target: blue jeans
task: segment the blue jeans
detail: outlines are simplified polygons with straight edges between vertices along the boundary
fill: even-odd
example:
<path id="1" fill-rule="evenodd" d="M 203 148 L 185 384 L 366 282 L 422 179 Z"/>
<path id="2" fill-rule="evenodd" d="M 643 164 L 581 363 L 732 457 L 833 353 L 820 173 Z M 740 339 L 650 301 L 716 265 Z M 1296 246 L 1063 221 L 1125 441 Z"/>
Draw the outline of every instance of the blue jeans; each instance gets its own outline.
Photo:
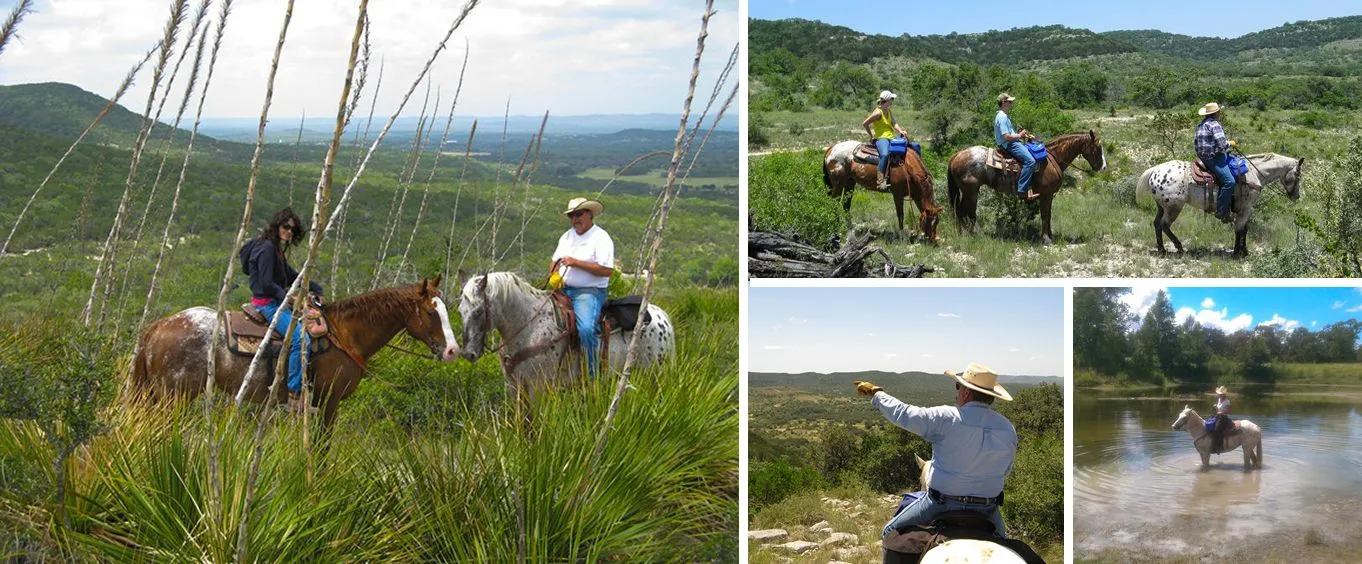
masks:
<path id="1" fill-rule="evenodd" d="M 1011 141 L 1002 147 L 1005 152 L 1013 156 L 1022 166 L 1018 182 L 1017 189 L 1019 193 L 1023 193 L 1027 191 L 1036 165 L 1036 161 L 1029 151 L 1021 141 Z"/>
<path id="2" fill-rule="evenodd" d="M 594 378 L 598 374 L 599 323 L 601 312 L 607 297 L 607 292 L 605 288 L 596 288 L 588 287 L 578 288 L 570 287 L 563 290 L 572 301 L 579 341 L 586 357 L 590 376 Z"/>
<path id="3" fill-rule="evenodd" d="M 301 353 L 302 349 L 310 341 L 309 337 L 303 329 L 303 323 L 299 323 L 295 329 L 288 356 L 288 375 L 287 384 L 289 391 L 295 393 L 301 391 L 302 383 L 302 368 Z M 257 310 L 269 320 L 279 311 L 279 320 L 276 327 L 280 335 L 284 335 L 292 318 L 292 310 L 287 308 L 280 308 L 280 304 L 273 300 L 269 304 L 257 306 Z"/>
<path id="4" fill-rule="evenodd" d="M 921 497 L 904 508 L 888 522 L 882 531 L 882 538 L 888 536 L 891 530 L 898 530 L 911 525 L 928 525 L 940 514 L 948 511 L 961 510 L 967 510 L 976 512 L 985 516 L 992 522 L 999 537 L 1006 538 L 1005 529 L 1000 510 L 996 504 L 968 504 L 946 501 L 938 502 L 933 500 L 929 494 L 923 491 Z"/>
<path id="5" fill-rule="evenodd" d="M 885 138 L 876 138 L 875 143 L 879 156 L 877 167 L 878 172 L 883 175 L 887 175 L 887 171 L 889 159 L 890 140 Z"/>
<path id="6" fill-rule="evenodd" d="M 1215 178 L 1219 188 L 1217 199 L 1217 207 L 1218 215 L 1226 215 L 1230 214 L 1233 193 L 1236 183 L 1233 175 L 1230 169 L 1228 156 L 1222 152 L 1209 160 L 1203 159 L 1204 163 Z"/>

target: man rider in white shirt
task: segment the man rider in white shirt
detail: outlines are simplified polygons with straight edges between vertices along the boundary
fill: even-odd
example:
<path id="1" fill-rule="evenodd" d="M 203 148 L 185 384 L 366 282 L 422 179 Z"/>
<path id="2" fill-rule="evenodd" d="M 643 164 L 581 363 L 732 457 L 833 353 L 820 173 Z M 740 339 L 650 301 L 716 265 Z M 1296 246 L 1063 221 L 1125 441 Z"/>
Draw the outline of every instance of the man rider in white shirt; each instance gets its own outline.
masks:
<path id="1" fill-rule="evenodd" d="M 608 283 L 614 268 L 614 244 L 608 233 L 594 222 L 594 218 L 603 212 L 603 204 L 584 198 L 573 198 L 564 213 L 570 219 L 571 227 L 562 236 L 552 257 L 551 272 L 556 272 L 562 277 L 565 293 L 572 299 L 580 344 L 587 359 L 589 373 L 594 378 L 598 372 L 599 320 L 606 300 Z"/>

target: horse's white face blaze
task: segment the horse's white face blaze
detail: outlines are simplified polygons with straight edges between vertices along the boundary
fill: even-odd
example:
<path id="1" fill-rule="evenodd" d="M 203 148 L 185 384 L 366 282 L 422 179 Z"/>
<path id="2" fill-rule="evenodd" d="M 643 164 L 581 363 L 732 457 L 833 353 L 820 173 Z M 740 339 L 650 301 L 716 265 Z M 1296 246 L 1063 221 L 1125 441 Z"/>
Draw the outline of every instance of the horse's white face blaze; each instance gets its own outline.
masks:
<path id="1" fill-rule="evenodd" d="M 454 335 L 452 329 L 449 319 L 447 307 L 439 297 L 433 297 L 432 302 L 439 317 L 442 331 L 444 337 L 445 347 L 441 356 L 441 360 L 447 362 L 452 360 L 458 356 L 460 348 Z"/>

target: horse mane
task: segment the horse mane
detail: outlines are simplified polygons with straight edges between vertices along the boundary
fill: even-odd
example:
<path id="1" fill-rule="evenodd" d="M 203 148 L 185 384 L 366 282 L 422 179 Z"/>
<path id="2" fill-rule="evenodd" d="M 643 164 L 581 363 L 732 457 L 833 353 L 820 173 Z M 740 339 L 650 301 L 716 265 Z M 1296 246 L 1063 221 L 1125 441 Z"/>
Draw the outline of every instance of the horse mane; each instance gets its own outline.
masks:
<path id="1" fill-rule="evenodd" d="M 492 272 L 485 275 L 487 282 L 487 292 L 490 299 L 502 299 L 516 291 L 540 298 L 547 298 L 547 292 L 538 289 L 518 275 L 512 272 Z"/>
<path id="2" fill-rule="evenodd" d="M 413 303 L 419 299 L 419 283 L 407 286 L 383 288 L 339 300 L 325 305 L 325 311 L 329 316 L 348 319 L 355 319 L 367 323 L 388 321 L 406 314 Z"/>

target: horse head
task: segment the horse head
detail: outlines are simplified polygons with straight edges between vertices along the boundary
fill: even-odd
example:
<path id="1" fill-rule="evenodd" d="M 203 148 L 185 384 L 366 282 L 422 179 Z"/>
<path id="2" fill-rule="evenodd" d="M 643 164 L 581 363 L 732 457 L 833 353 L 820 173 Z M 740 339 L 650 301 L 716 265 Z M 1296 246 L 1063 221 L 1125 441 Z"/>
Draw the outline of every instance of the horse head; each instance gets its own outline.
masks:
<path id="1" fill-rule="evenodd" d="M 487 289 L 488 274 L 476 275 L 470 279 L 464 271 L 460 270 L 459 275 L 462 288 L 459 304 L 459 310 L 463 323 L 463 346 L 462 357 L 471 362 L 475 362 L 484 354 L 488 337 L 492 329 L 491 312 Z"/>
<path id="2" fill-rule="evenodd" d="M 930 242 L 938 241 L 937 228 L 939 224 L 939 214 L 944 209 L 932 203 L 928 208 L 924 209 L 919 222 L 919 227 L 926 239 Z"/>
<path id="3" fill-rule="evenodd" d="M 1098 172 L 1104 168 L 1106 163 L 1104 149 L 1095 130 L 1090 130 L 1087 139 L 1083 141 L 1081 153 L 1092 169 L 1093 172 Z"/>
<path id="4" fill-rule="evenodd" d="M 1299 158 L 1295 165 L 1288 170 L 1284 178 L 1283 183 L 1287 196 L 1294 201 L 1299 199 L 1300 195 L 1300 178 L 1305 158 Z"/>
<path id="5" fill-rule="evenodd" d="M 1173 430 L 1181 430 L 1183 426 L 1187 423 L 1190 414 L 1194 413 L 1191 407 L 1185 404 L 1184 408 L 1172 426 Z"/>
<path id="6" fill-rule="evenodd" d="M 452 360 L 458 356 L 460 349 L 451 327 L 447 308 L 442 299 L 439 287 L 442 277 L 438 275 L 433 279 L 424 279 L 417 285 L 415 305 L 404 321 L 405 330 L 413 337 L 427 345 L 436 359 L 447 362 Z"/>
<path id="7" fill-rule="evenodd" d="M 914 457 L 920 469 L 920 489 L 927 490 L 930 478 L 930 460 L 924 460 L 914 452 Z"/>

